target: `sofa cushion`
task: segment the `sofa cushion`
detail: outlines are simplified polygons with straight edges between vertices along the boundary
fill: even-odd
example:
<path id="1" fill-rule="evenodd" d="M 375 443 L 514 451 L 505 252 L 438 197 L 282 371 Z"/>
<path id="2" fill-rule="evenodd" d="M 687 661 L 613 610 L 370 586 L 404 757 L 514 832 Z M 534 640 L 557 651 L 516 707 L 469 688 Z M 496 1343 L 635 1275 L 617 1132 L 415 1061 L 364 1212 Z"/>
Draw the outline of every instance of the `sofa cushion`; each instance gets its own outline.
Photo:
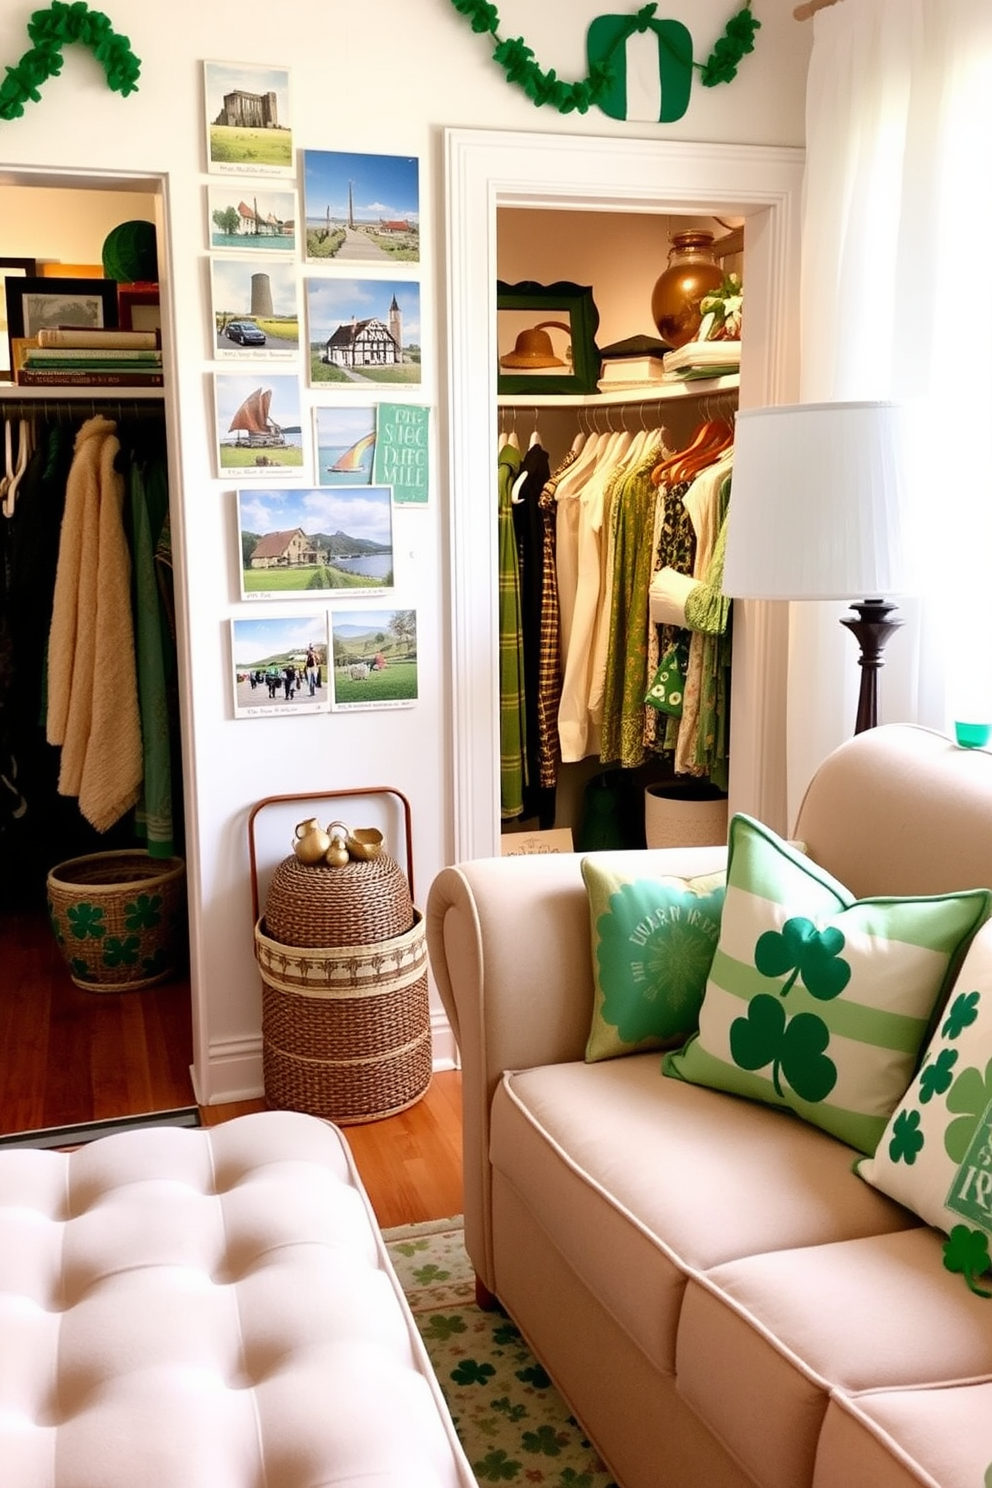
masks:
<path id="1" fill-rule="evenodd" d="M 971 936 L 988 915 L 992 897 L 985 888 L 945 895 L 856 900 L 838 881 L 758 822 L 739 813 L 730 825 L 727 891 L 719 940 L 700 1013 L 699 1029 L 682 1050 L 666 1056 L 665 1073 L 788 1108 L 866 1154 L 873 1151 L 892 1112 L 909 1085 L 931 1015 Z"/>
<path id="2" fill-rule="evenodd" d="M 673 1371 L 675 1339 L 686 1276 L 745 1255 L 885 1232 L 918 1223 L 907 1211 L 856 1180 L 850 1171 L 853 1151 L 786 1113 L 661 1077 L 656 1054 L 636 1054 L 624 1059 L 589 1064 L 578 1062 L 507 1073 L 496 1092 L 492 1112 L 491 1163 L 558 1247 L 565 1261 L 660 1370 Z M 501 1286 L 497 1256 L 496 1291 Z"/>
<path id="3" fill-rule="evenodd" d="M 813 1488 L 917 1488 L 921 1482 L 950 1488 L 988 1488 L 992 1482 L 992 1382 L 985 1381 L 933 1390 L 881 1390 L 834 1398 L 828 1408 L 818 1448 Z"/>
<path id="4" fill-rule="evenodd" d="M 949 1234 L 959 1226 L 979 1231 L 978 1254 L 981 1275 L 982 1236 L 992 1235 L 992 958 L 992 931 L 977 936 L 964 962 L 940 1022 L 928 1047 L 919 1073 L 895 1111 L 873 1156 L 856 1164 L 859 1175 L 913 1210 L 928 1223 Z"/>
<path id="5" fill-rule="evenodd" d="M 764 1488 L 787 1488 L 811 1482 L 821 1424 L 831 1395 L 857 1395 L 869 1391 L 944 1389 L 992 1377 L 992 1311 L 939 1266 L 940 1240 L 931 1229 L 921 1226 L 911 1230 L 744 1258 L 715 1268 L 689 1282 L 681 1315 L 677 1351 L 677 1385 L 686 1400 Z"/>
<path id="6" fill-rule="evenodd" d="M 581 869 L 589 900 L 594 982 L 594 1008 L 585 1059 L 592 1061 L 680 1044 L 697 1026 L 698 1014 L 717 941 L 726 880 L 724 872 L 690 879 L 634 872 L 626 855 L 622 866 L 613 855 L 605 853 L 583 857 Z"/>

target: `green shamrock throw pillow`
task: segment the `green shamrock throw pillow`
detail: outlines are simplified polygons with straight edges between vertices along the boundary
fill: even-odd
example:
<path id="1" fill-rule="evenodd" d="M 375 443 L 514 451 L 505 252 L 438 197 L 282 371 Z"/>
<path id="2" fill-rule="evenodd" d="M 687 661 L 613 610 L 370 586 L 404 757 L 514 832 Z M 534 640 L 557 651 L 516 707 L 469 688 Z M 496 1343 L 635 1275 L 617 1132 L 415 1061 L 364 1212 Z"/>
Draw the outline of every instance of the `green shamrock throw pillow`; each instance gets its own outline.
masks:
<path id="1" fill-rule="evenodd" d="M 592 1062 L 642 1050 L 665 1048 L 682 1042 L 695 1028 L 706 980 L 718 939 L 725 880 L 723 872 L 686 879 L 674 876 L 642 876 L 616 864 L 607 853 L 583 858 L 581 866 L 590 906 L 595 1002 L 585 1059 Z"/>
<path id="2" fill-rule="evenodd" d="M 860 1160 L 855 1167 L 860 1176 L 950 1237 L 945 1246 L 945 1266 L 962 1273 L 975 1291 L 977 1277 L 990 1268 L 989 1239 L 992 1234 L 992 938 L 983 935 L 971 946 L 915 1079 L 894 1112 L 872 1157 Z"/>
<path id="3" fill-rule="evenodd" d="M 856 900 L 840 883 L 757 821 L 739 814 L 730 823 L 727 889 L 719 939 L 700 1012 L 698 1033 L 664 1061 L 664 1073 L 789 1109 L 866 1154 L 873 1153 L 892 1112 L 911 1082 L 932 1014 L 974 932 L 988 916 L 992 897 L 986 889 L 934 896 Z"/>

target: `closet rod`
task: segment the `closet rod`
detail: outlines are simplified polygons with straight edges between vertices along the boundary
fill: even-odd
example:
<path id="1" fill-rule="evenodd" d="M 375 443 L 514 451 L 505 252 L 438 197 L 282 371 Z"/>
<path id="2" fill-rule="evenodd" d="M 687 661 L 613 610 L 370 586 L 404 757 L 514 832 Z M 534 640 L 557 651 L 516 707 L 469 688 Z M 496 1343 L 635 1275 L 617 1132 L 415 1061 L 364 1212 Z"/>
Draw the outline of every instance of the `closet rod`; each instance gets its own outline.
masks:
<path id="1" fill-rule="evenodd" d="M 116 399 L 85 400 L 76 398 L 67 400 L 8 397 L 0 393 L 0 417 L 13 415 L 20 418 L 35 416 L 51 421 L 76 423 L 99 414 L 105 414 L 110 418 L 124 417 L 129 418 L 153 417 L 160 422 L 163 415 L 162 400 Z"/>

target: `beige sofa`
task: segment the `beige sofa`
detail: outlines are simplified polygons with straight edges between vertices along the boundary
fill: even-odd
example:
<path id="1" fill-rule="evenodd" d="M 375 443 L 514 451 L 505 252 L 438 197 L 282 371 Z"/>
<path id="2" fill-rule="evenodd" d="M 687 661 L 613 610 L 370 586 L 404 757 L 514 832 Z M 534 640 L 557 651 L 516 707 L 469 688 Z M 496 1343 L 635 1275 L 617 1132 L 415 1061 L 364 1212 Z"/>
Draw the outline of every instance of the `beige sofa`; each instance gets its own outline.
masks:
<path id="1" fill-rule="evenodd" d="M 992 1308 L 941 1265 L 942 1236 L 852 1172 L 853 1151 L 812 1125 L 749 1101 L 662 1076 L 656 1051 L 589 1064 L 583 1060 L 593 994 L 588 905 L 577 854 L 475 860 L 441 871 L 430 891 L 426 929 L 434 973 L 458 1041 L 463 1065 L 466 1244 L 483 1288 L 496 1295 L 520 1327 L 624 1488 L 907 1488 L 911 1484 L 983 1488 L 992 1458 Z M 794 829 L 812 857 L 858 896 L 938 893 L 992 884 L 992 753 L 960 750 L 941 735 L 904 724 L 864 732 L 831 755 L 811 782 Z M 721 865 L 723 849 L 692 848 L 649 853 L 660 872 L 705 873 Z M 976 936 L 970 955 L 992 959 L 992 921 Z"/>

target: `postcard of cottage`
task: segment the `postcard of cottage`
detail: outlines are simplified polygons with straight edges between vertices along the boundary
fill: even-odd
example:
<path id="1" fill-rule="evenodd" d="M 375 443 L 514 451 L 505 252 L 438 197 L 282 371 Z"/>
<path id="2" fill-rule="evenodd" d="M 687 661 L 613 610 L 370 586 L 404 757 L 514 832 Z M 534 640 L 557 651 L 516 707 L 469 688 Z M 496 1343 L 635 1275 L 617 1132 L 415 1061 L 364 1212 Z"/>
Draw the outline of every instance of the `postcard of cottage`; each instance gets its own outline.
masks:
<path id="1" fill-rule="evenodd" d="M 334 388 L 419 385 L 421 378 L 421 325 L 419 284 L 409 282 L 366 278 L 352 279 L 308 278 L 307 299 L 310 383 L 319 386 L 334 384 Z"/>

